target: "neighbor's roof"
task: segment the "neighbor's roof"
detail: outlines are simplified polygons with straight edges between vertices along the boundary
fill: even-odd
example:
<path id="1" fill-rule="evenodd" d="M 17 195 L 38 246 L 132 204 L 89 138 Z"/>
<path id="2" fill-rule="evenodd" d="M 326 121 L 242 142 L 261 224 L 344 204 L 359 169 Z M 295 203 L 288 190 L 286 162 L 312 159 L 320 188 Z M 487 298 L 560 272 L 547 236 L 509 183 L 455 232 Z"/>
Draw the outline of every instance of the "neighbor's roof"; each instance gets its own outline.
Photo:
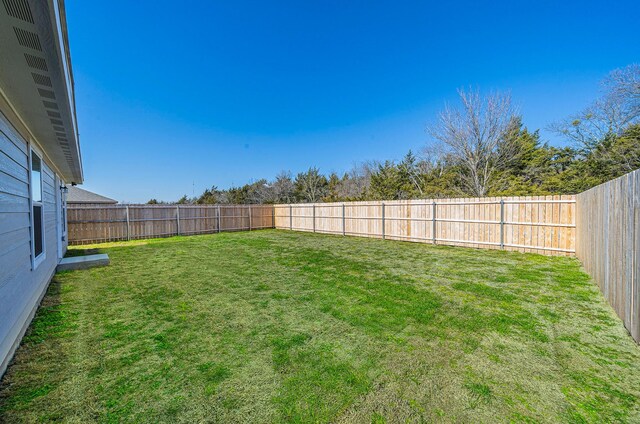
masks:
<path id="1" fill-rule="evenodd" d="M 73 186 L 69 186 L 67 196 L 67 203 L 96 203 L 111 204 L 115 204 L 118 202 L 115 200 L 83 189 Z"/>

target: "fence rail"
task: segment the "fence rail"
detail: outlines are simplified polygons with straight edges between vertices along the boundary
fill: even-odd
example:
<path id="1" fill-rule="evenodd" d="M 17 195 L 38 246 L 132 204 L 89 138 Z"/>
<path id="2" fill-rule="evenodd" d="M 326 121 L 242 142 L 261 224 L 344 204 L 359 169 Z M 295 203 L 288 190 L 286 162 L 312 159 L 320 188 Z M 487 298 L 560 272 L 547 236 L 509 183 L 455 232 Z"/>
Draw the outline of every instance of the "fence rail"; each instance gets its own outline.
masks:
<path id="1" fill-rule="evenodd" d="M 522 197 L 420 200 L 308 204 L 287 204 L 275 205 L 275 228 L 380 238 L 463 246 L 512 250 L 540 253 L 548 255 L 572 255 L 575 251 L 575 196 L 542 196 L 538 197 Z"/>
<path id="2" fill-rule="evenodd" d="M 69 243 L 73 245 L 147 238 L 214 233 L 226 231 L 243 231 L 274 227 L 274 209 L 269 205 L 116 205 L 114 206 L 69 208 L 67 212 L 68 218 L 68 233 Z"/>

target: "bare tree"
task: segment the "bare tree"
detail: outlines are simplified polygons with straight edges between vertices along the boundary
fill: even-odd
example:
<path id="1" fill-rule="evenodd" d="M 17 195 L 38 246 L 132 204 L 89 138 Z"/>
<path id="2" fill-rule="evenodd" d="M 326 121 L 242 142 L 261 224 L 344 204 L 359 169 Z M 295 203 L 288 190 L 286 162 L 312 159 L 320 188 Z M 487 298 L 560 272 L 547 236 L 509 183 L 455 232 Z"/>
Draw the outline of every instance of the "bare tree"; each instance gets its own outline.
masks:
<path id="1" fill-rule="evenodd" d="M 272 186 L 268 183 L 266 179 L 262 179 L 251 183 L 245 187 L 247 191 L 247 202 L 251 204 L 258 204 L 275 203 Z"/>
<path id="2" fill-rule="evenodd" d="M 420 160 L 419 164 L 421 172 L 424 174 L 428 174 L 432 173 L 438 177 L 442 176 L 446 169 L 448 160 L 446 147 L 439 143 L 432 143 L 422 148 L 420 155 Z"/>
<path id="3" fill-rule="evenodd" d="M 281 171 L 276 177 L 275 181 L 271 185 L 275 202 L 280 203 L 290 203 L 294 202 L 295 198 L 295 189 L 293 180 L 290 171 Z"/>
<path id="4" fill-rule="evenodd" d="M 549 129 L 564 136 L 571 141 L 586 154 L 590 153 L 596 149 L 607 137 L 620 135 L 629 125 L 640 122 L 640 66 L 635 63 L 626 67 L 612 71 L 602 82 L 604 91 L 603 95 L 582 111 L 560 122 L 550 125 Z"/>
<path id="5" fill-rule="evenodd" d="M 467 194 L 475 196 L 486 196 L 494 173 L 501 165 L 501 161 L 510 160 L 508 153 L 511 149 L 504 143 L 509 143 L 509 139 L 504 137 L 519 120 L 509 94 L 495 93 L 482 97 L 477 89 L 466 91 L 460 88 L 458 92 L 462 107 L 455 108 L 448 105 L 439 113 L 437 122 L 427 130 L 430 135 L 443 144 L 447 156 L 454 163 L 460 166 L 463 171 L 460 176 L 464 185 L 463 189 Z"/>
<path id="6" fill-rule="evenodd" d="M 408 152 L 398 166 L 399 170 L 406 175 L 410 188 L 408 193 L 415 192 L 420 197 L 424 195 L 423 184 L 423 177 L 428 166 L 410 151 Z"/>
<path id="7" fill-rule="evenodd" d="M 371 182 L 371 176 L 374 171 L 376 164 L 372 162 L 363 162 L 365 163 L 354 164 L 350 170 L 345 175 L 342 179 L 338 188 L 338 198 L 349 200 L 360 200 L 364 198 L 369 190 Z"/>
<path id="8" fill-rule="evenodd" d="M 633 110 L 630 113 L 640 114 L 640 64 L 631 64 L 624 68 L 613 70 L 604 81 L 603 84 L 610 94 L 619 98 L 624 102 L 629 104 Z"/>

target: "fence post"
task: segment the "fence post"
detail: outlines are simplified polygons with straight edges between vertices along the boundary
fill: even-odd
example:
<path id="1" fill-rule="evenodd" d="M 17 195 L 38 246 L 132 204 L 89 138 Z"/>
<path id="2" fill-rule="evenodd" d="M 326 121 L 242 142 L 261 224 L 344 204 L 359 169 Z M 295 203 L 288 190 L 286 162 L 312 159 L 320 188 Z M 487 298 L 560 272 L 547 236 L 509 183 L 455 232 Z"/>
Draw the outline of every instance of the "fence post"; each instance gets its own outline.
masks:
<path id="1" fill-rule="evenodd" d="M 501 199 L 500 202 L 500 248 L 504 250 L 504 199 Z"/>
<path id="2" fill-rule="evenodd" d="M 221 210 L 220 205 L 217 205 L 217 225 L 218 233 L 222 232 L 221 231 Z"/>
<path id="3" fill-rule="evenodd" d="M 437 223 L 436 219 L 437 209 L 437 205 L 435 201 L 433 201 L 432 206 L 432 240 L 433 244 L 436 244 L 436 233 Z"/>
<path id="4" fill-rule="evenodd" d="M 180 234 L 180 217 L 179 206 L 176 206 L 176 214 L 177 232 L 178 237 Z"/>
<path id="5" fill-rule="evenodd" d="M 345 220 L 345 205 L 343 202 L 342 207 L 342 235 L 344 236 L 346 235 Z"/>
<path id="6" fill-rule="evenodd" d="M 292 212 L 292 206 L 290 203 L 289 207 L 289 211 L 290 225 L 290 230 L 292 230 L 293 229 L 292 224 L 292 217 L 293 219 Z"/>
<path id="7" fill-rule="evenodd" d="M 315 202 L 312 207 L 313 215 L 312 214 L 313 227 L 313 231 L 315 234 L 316 230 L 316 225 L 315 221 L 316 213 Z"/>
<path id="8" fill-rule="evenodd" d="M 275 211 L 276 207 L 277 206 L 273 205 L 272 210 L 272 228 L 276 229 L 275 220 Z"/>
<path id="9" fill-rule="evenodd" d="M 251 205 L 248 206 L 249 212 L 249 231 L 251 231 L 252 227 L 252 212 Z"/>
<path id="10" fill-rule="evenodd" d="M 130 234 L 130 220 L 129 207 L 127 204 L 126 209 L 126 215 L 127 233 L 127 240 L 129 240 L 131 239 Z"/>
<path id="11" fill-rule="evenodd" d="M 381 205 L 382 207 L 382 238 L 384 241 L 385 237 L 385 204 L 383 201 Z"/>

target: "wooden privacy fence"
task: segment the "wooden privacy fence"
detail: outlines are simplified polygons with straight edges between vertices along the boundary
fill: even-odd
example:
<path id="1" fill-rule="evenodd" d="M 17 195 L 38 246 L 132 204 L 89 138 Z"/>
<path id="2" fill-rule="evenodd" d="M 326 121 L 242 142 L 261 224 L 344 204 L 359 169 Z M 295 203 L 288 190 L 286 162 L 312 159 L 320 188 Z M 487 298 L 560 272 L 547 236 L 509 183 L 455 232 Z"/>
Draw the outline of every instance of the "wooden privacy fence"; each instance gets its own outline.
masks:
<path id="1" fill-rule="evenodd" d="M 577 234 L 576 255 L 581 261 L 586 271 L 592 276 L 611 305 L 636 341 L 640 343 L 640 284 L 639 280 L 640 268 L 640 171 L 635 171 L 626 175 L 596 187 L 577 195 L 577 208 L 576 212 Z"/>
<path id="2" fill-rule="evenodd" d="M 214 233 L 225 231 L 241 231 L 274 227 L 273 207 L 269 205 L 117 205 L 113 206 L 69 208 L 67 212 L 69 244 L 82 244 L 147 238 Z"/>
<path id="3" fill-rule="evenodd" d="M 527 197 L 498 197 L 418 200 L 275 205 L 275 227 L 282 229 L 432 243 L 460 246 L 513 250 L 551 255 L 572 255 L 575 251 L 575 196 L 531 196 Z"/>

